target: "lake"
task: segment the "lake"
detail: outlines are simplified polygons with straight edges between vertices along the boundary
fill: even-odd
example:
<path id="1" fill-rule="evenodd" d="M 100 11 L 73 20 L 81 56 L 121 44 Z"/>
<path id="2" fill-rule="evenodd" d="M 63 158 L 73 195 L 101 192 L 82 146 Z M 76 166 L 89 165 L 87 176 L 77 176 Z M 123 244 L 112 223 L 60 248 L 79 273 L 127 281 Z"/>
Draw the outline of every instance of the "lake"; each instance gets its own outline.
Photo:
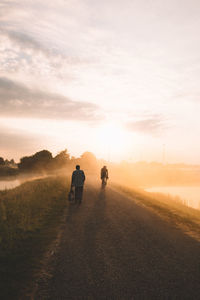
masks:
<path id="1" fill-rule="evenodd" d="M 15 188 L 15 187 L 20 185 L 22 182 L 18 179 L 14 179 L 16 180 L 0 180 L 0 190 L 10 189 Z"/>
<path id="2" fill-rule="evenodd" d="M 188 206 L 196 209 L 200 209 L 200 186 L 168 186 L 164 187 L 153 187 L 145 189 L 148 192 L 160 193 L 175 196 L 179 196 L 184 204 Z"/>

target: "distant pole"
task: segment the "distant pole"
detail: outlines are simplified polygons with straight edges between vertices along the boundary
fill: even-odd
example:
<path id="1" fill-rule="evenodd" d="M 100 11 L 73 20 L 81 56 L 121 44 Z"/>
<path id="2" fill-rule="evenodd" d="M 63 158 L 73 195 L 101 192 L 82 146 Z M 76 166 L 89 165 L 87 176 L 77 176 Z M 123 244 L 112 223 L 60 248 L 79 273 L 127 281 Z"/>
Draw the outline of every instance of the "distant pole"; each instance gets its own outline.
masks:
<path id="1" fill-rule="evenodd" d="M 107 154 L 107 161 L 110 162 L 111 158 L 111 152 L 110 147 L 110 143 L 108 143 Z"/>

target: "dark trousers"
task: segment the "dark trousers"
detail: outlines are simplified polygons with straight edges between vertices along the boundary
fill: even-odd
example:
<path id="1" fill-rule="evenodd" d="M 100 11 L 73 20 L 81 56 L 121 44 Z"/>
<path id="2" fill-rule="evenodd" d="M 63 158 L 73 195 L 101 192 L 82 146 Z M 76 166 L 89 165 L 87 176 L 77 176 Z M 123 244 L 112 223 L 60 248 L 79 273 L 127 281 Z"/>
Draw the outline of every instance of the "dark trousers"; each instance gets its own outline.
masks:
<path id="1" fill-rule="evenodd" d="M 75 187 L 75 202 L 79 202 L 79 204 L 82 200 L 83 192 L 83 186 L 79 186 L 81 187 Z"/>

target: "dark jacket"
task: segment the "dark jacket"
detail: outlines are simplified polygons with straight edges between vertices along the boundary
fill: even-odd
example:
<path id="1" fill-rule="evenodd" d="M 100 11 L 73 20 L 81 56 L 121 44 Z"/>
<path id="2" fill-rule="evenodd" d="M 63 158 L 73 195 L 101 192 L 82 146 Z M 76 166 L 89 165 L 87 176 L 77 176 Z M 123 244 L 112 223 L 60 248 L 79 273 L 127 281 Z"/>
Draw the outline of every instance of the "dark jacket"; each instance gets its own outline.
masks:
<path id="1" fill-rule="evenodd" d="M 84 184 L 85 179 L 85 175 L 83 171 L 81 170 L 75 170 L 74 172 L 73 170 L 72 177 L 72 186 L 79 187 L 83 186 Z"/>

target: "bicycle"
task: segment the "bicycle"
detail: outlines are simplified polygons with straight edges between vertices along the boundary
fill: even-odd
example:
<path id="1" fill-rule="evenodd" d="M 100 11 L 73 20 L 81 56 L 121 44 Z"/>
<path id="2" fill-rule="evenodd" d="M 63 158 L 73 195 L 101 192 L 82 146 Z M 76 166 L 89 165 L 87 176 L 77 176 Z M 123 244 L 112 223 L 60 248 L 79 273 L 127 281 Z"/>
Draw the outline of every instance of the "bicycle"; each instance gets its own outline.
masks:
<path id="1" fill-rule="evenodd" d="M 104 189 L 105 188 L 107 184 L 107 179 L 109 178 L 103 177 L 102 180 L 102 189 Z"/>

